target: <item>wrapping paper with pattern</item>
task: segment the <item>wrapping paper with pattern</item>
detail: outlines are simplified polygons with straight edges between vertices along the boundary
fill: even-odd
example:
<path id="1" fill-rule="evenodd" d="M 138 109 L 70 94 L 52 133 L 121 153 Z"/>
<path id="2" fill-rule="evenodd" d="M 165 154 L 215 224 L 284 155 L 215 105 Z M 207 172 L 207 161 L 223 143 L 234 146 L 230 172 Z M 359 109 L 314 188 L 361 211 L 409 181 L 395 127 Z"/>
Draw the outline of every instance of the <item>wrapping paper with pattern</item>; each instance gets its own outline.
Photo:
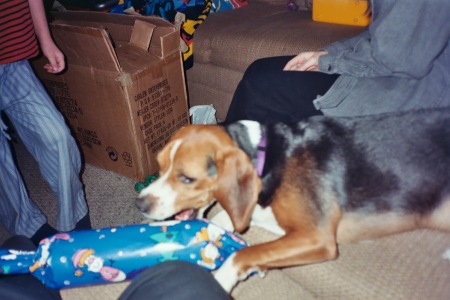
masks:
<path id="1" fill-rule="evenodd" d="M 41 241 L 39 246 L 35 252 L 22 251 L 11 249 L 0 249 L 0 273 L 5 274 L 31 273 L 49 287 L 57 289 L 125 281 L 130 280 L 147 268 L 158 263 L 169 260 L 182 260 L 194 263 L 210 271 L 219 268 L 228 256 L 247 245 L 245 241 L 237 236 L 206 220 L 189 220 L 185 221 L 169 221 L 92 230 L 78 231 L 56 234 Z"/>

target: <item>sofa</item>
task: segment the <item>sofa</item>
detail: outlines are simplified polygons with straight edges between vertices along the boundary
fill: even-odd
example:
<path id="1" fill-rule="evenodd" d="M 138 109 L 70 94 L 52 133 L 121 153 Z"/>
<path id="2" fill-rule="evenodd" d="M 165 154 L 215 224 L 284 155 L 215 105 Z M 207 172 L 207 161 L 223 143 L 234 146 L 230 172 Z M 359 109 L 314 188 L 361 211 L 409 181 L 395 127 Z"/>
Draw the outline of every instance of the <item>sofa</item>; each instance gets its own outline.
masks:
<path id="1" fill-rule="evenodd" d="M 295 55 L 301 52 L 316 50 L 323 46 L 340 39 L 353 36 L 361 31 L 364 27 L 332 24 L 313 21 L 311 10 L 288 10 L 285 0 L 250 0 L 247 5 L 235 9 L 210 13 L 206 19 L 195 31 L 193 42 L 193 67 L 186 71 L 186 75 L 190 106 L 212 104 L 216 110 L 216 116 L 219 121 L 224 120 L 234 92 L 246 68 L 255 60 L 260 58 L 281 55 Z"/>

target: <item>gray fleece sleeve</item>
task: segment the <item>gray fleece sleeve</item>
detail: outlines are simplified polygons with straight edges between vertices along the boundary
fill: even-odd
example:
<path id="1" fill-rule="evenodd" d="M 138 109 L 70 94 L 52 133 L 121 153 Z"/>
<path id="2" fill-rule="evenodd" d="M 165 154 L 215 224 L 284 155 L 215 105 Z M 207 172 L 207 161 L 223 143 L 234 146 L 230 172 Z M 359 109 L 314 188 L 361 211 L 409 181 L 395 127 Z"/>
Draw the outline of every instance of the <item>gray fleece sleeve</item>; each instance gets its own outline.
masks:
<path id="1" fill-rule="evenodd" d="M 450 31 L 450 0 L 432 0 L 428 1 L 422 0 L 413 1 L 407 0 L 374 0 L 372 6 L 372 22 L 367 29 L 353 38 L 337 42 L 324 48 L 329 53 L 319 58 L 319 70 L 326 73 L 335 74 L 343 74 L 358 77 L 396 76 L 419 79 L 427 74 L 433 67 L 434 59 L 449 45 Z"/>

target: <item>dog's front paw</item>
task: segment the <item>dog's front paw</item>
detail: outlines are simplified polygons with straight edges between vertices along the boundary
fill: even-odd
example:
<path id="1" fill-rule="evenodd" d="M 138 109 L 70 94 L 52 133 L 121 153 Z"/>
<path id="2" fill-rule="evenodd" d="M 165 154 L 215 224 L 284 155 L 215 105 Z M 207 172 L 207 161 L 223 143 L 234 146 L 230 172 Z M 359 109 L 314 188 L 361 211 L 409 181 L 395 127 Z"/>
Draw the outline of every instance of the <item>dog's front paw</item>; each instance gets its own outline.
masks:
<path id="1" fill-rule="evenodd" d="M 229 257 L 214 275 L 215 278 L 223 288 L 226 292 L 230 293 L 237 283 L 244 280 L 249 276 L 258 272 L 262 278 L 266 274 L 257 267 L 251 268 L 246 270 L 242 270 L 235 264 L 235 260 L 236 252 Z"/>
<path id="2" fill-rule="evenodd" d="M 230 293 L 233 288 L 237 283 L 239 281 L 238 276 L 238 271 L 236 267 L 234 265 L 233 259 L 235 255 L 236 254 L 232 254 L 224 263 L 218 270 L 214 275 L 215 278 L 227 293 Z"/>

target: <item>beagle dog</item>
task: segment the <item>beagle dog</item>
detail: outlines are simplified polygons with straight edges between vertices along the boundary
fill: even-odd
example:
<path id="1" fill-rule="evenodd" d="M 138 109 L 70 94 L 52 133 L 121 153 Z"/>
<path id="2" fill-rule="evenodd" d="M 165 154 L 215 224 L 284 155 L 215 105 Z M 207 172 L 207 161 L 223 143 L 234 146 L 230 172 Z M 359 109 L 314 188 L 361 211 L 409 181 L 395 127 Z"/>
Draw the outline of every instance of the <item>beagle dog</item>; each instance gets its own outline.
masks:
<path id="1" fill-rule="evenodd" d="M 185 215 L 197 209 L 206 207 L 215 201 L 219 202 L 230 218 L 235 231 L 244 232 L 251 222 L 281 235 L 276 240 L 247 247 L 232 254 L 214 275 L 226 291 L 230 292 L 237 283 L 255 272 L 264 272 L 268 269 L 321 262 L 337 258 L 339 243 L 359 241 L 420 228 L 428 228 L 450 231 L 450 108 L 350 118 L 319 116 L 294 124 L 279 124 L 265 125 L 252 121 L 243 121 L 226 125 L 190 125 L 178 131 L 157 157 L 160 167 L 160 178 L 140 193 L 135 203 L 145 216 L 154 220 L 162 220 L 180 213 Z"/>

